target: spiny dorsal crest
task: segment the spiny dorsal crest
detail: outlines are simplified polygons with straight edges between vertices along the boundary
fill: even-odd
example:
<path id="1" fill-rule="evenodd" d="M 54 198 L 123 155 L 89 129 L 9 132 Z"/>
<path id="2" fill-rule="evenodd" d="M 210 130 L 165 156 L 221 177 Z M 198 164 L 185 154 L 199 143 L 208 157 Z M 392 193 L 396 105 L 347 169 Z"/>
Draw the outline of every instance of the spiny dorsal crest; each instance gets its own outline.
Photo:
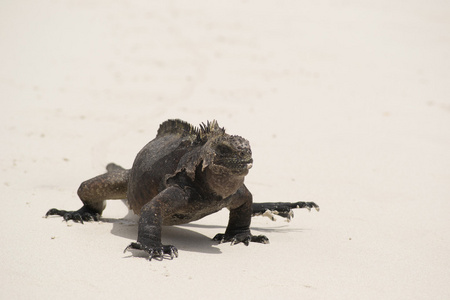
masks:
<path id="1" fill-rule="evenodd" d="M 220 127 L 216 120 L 211 121 L 207 121 L 207 123 L 201 123 L 198 128 L 193 126 L 187 122 L 183 121 L 179 119 L 173 119 L 165 121 L 161 124 L 159 128 L 157 133 L 157 137 L 161 137 L 167 135 L 178 134 L 182 136 L 195 136 L 195 138 L 198 142 L 203 143 L 207 141 L 209 137 L 214 136 L 221 136 L 225 134 L 225 129 Z"/>
<path id="2" fill-rule="evenodd" d="M 159 128 L 157 133 L 157 137 L 159 137 L 172 134 L 179 134 L 182 136 L 194 135 L 198 135 L 199 134 L 199 130 L 190 124 L 186 122 L 179 119 L 171 119 L 162 123 Z"/>
<path id="3" fill-rule="evenodd" d="M 199 125 L 200 127 L 200 131 L 199 129 L 198 136 L 199 140 L 204 141 L 210 136 L 223 135 L 225 134 L 225 130 L 223 127 L 221 128 L 216 120 L 212 120 L 214 121 L 207 121 L 207 124 L 203 123 Z"/>

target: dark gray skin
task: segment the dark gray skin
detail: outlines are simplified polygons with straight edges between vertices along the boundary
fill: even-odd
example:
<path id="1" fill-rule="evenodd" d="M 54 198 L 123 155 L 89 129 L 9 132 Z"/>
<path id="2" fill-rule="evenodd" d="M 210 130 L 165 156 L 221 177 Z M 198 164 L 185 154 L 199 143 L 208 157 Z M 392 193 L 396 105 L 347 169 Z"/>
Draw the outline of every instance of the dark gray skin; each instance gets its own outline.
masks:
<path id="1" fill-rule="evenodd" d="M 177 249 L 171 245 L 163 245 L 161 241 L 161 230 L 163 225 L 176 225 L 188 223 L 202 218 L 226 207 L 230 210 L 229 221 L 225 233 L 216 235 L 213 239 L 219 242 L 243 243 L 247 245 L 251 242 L 270 243 L 265 235 L 253 236 L 250 231 L 251 217 L 257 215 L 271 215 L 276 214 L 290 219 L 292 215 L 292 208 L 320 209 L 314 202 L 278 203 L 253 203 L 251 194 L 244 184 L 244 179 L 253 163 L 249 142 L 241 137 L 226 134 L 224 129 L 219 127 L 216 121 L 200 125 L 199 129 L 181 120 L 169 120 L 160 125 L 156 138 L 147 144 L 138 154 L 130 171 L 112 163 L 107 166 L 107 172 L 82 183 L 78 190 L 78 194 L 84 205 L 78 211 L 69 211 L 50 209 L 45 216 L 54 215 L 63 216 L 64 220 L 85 221 L 98 221 L 109 199 L 127 199 L 130 207 L 136 214 L 140 215 L 137 242 L 132 243 L 124 250 L 133 249 L 142 250 L 148 253 L 150 259 L 155 257 L 162 258 L 167 254 L 171 258 L 178 255 Z"/>

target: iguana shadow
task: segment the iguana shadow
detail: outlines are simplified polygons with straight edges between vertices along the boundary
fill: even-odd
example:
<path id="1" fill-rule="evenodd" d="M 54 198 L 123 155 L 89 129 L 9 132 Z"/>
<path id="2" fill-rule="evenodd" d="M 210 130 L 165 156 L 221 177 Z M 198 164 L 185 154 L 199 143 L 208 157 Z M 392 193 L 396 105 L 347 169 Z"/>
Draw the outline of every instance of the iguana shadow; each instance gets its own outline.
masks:
<path id="1" fill-rule="evenodd" d="M 227 226 L 215 225 L 210 225 L 190 223 L 176 226 L 163 226 L 162 233 L 164 243 L 175 245 L 180 251 L 196 252 L 210 254 L 219 254 L 222 252 L 218 246 L 217 242 L 213 241 L 212 237 L 199 233 L 195 229 L 200 228 L 217 229 L 217 232 L 224 232 Z M 130 213 L 124 219 L 102 218 L 103 222 L 114 224 L 110 232 L 114 235 L 131 240 L 136 240 L 137 238 L 138 229 L 137 218 Z M 251 229 L 255 231 L 269 233 L 277 233 L 281 234 L 291 232 L 302 232 L 308 229 L 292 228 L 288 223 L 280 224 L 280 222 L 276 222 L 275 226 L 263 227 L 252 226 Z"/>
<path id="2" fill-rule="evenodd" d="M 182 225 L 178 226 L 162 226 L 162 232 L 163 242 L 166 244 L 171 244 L 176 246 L 179 251 L 198 252 L 208 254 L 220 254 L 221 250 L 217 247 L 217 242 L 213 241 L 211 237 L 206 236 L 194 230 L 188 229 L 186 225 Z M 110 232 L 114 235 L 132 240 L 137 240 L 138 226 L 137 222 L 127 219 L 115 219 L 103 218 L 102 221 L 114 224 Z M 219 227 L 223 231 L 225 230 L 225 226 Z"/>

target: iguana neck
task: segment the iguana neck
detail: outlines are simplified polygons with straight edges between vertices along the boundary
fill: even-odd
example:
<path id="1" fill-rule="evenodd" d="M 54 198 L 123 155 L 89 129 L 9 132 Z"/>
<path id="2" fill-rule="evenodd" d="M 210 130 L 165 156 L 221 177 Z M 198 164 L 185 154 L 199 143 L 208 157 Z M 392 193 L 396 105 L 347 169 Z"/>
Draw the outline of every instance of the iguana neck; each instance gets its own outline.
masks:
<path id="1" fill-rule="evenodd" d="M 248 174 L 248 170 L 240 174 L 233 173 L 228 169 L 222 166 L 218 165 L 211 165 L 206 168 L 203 172 L 203 180 L 211 191 L 215 194 L 222 197 L 222 198 L 226 198 L 234 193 L 243 185 L 245 176 Z"/>

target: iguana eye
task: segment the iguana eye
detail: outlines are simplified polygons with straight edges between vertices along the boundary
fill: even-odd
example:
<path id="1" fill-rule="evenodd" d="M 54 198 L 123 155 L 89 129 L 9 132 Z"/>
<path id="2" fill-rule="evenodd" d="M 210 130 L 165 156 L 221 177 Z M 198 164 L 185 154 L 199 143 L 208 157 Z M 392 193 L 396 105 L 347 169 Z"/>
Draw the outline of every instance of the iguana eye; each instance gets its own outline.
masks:
<path id="1" fill-rule="evenodd" d="M 219 153 L 224 154 L 229 154 L 233 152 L 233 149 L 230 147 L 226 145 L 218 145 L 217 148 L 216 148 Z"/>

